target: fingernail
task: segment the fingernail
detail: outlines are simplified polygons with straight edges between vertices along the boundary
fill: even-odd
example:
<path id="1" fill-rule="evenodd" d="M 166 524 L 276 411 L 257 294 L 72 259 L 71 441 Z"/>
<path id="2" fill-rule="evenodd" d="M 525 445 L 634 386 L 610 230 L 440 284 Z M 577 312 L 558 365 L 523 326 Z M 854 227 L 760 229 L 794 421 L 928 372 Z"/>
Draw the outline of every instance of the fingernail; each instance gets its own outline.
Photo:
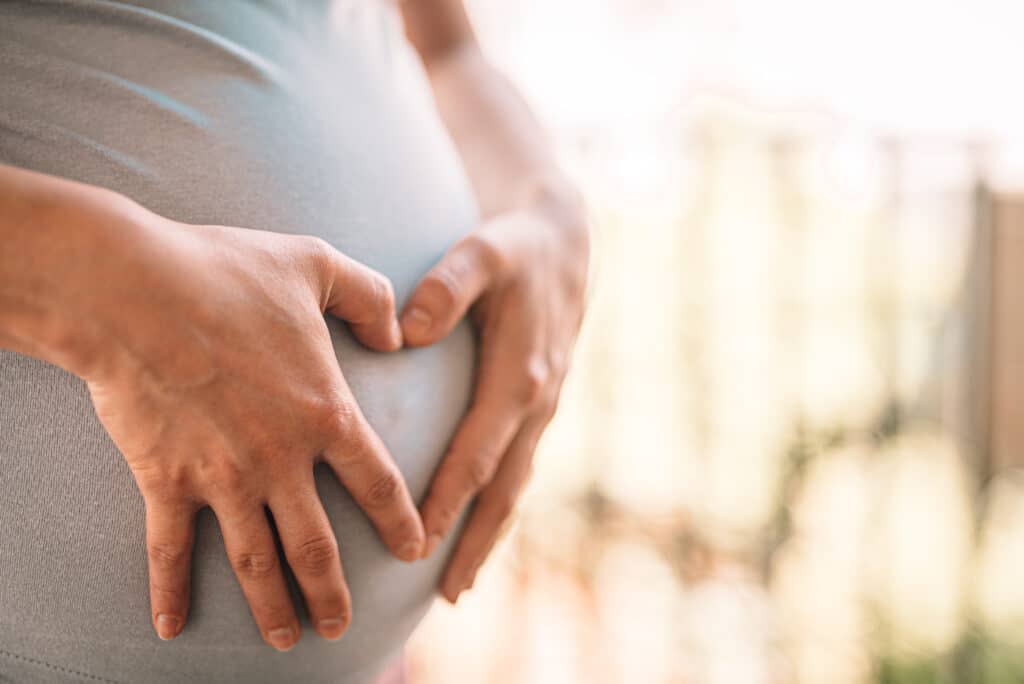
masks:
<path id="1" fill-rule="evenodd" d="M 442 592 L 445 599 L 448 600 L 452 605 L 456 604 L 461 592 L 461 590 L 446 589 L 446 590 Z"/>
<path id="2" fill-rule="evenodd" d="M 429 313 L 420 307 L 413 307 L 405 313 L 402 319 L 402 325 L 405 330 L 406 334 L 421 335 L 426 334 L 429 330 L 432 323 L 432 319 Z"/>
<path id="3" fill-rule="evenodd" d="M 164 614 L 158 614 L 156 622 L 157 632 L 160 639 L 166 641 L 173 639 L 178 633 L 178 629 L 180 622 L 176 617 Z"/>
<path id="4" fill-rule="evenodd" d="M 284 627 L 271 630 L 268 633 L 268 637 L 273 647 L 283 652 L 289 651 L 293 647 L 295 642 L 294 637 L 294 630 L 290 627 Z"/>
<path id="5" fill-rule="evenodd" d="M 442 587 L 442 596 L 452 604 L 455 604 L 459 596 L 463 590 L 464 580 L 460 579 L 457 581 L 451 578 L 446 578 Z"/>
<path id="6" fill-rule="evenodd" d="M 423 554 L 423 558 L 427 558 L 430 557 L 440 543 L 442 538 L 440 534 L 436 533 L 431 533 L 427 539 Z"/>
<path id="7" fill-rule="evenodd" d="M 329 640 L 334 641 L 340 639 L 345 630 L 345 620 L 342 618 L 333 618 L 331 619 L 323 619 L 318 622 L 318 630 L 323 637 Z"/>
<path id="8" fill-rule="evenodd" d="M 478 569 L 475 569 L 458 584 L 454 594 L 455 594 L 453 604 L 461 596 L 472 588 L 475 581 Z"/>
<path id="9" fill-rule="evenodd" d="M 412 540 L 402 544 L 398 549 L 398 557 L 403 560 L 410 561 L 418 560 L 421 556 L 422 544 L 419 540 Z"/>

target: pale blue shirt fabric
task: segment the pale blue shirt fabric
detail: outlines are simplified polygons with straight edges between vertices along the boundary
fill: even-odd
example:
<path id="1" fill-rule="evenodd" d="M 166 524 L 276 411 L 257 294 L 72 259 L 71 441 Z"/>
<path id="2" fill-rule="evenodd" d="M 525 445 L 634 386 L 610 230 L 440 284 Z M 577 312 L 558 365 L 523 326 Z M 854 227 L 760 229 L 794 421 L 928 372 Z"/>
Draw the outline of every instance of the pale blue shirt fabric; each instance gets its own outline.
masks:
<path id="1" fill-rule="evenodd" d="M 401 303 L 432 264 L 476 222 L 476 209 L 467 180 L 433 105 L 422 67 L 405 38 L 398 9 L 386 0 L 152 0 L 145 2 L 69 1 L 0 2 L 0 162 L 113 188 L 159 213 L 182 221 L 322 236 L 343 251 L 390 276 Z M 277 653 L 263 643 L 226 558 L 216 521 L 208 509 L 199 517 L 190 621 L 179 639 L 159 642 L 150 624 L 143 503 L 126 465 L 94 415 L 84 383 L 64 371 L 26 356 L 0 350 L 0 682 L 367 682 L 394 656 L 429 606 L 452 540 L 431 560 L 408 565 L 390 557 L 363 513 L 325 468 L 316 472 L 321 495 L 337 534 L 355 611 L 351 629 L 339 643 L 316 637 L 304 616 L 304 638 L 289 654 Z M 352 341 L 343 326 L 332 320 L 332 335 L 339 362 L 365 414 L 390 449 L 419 500 L 470 398 L 475 352 L 473 334 L 465 324 L 437 347 L 388 355 L 372 353 Z"/>

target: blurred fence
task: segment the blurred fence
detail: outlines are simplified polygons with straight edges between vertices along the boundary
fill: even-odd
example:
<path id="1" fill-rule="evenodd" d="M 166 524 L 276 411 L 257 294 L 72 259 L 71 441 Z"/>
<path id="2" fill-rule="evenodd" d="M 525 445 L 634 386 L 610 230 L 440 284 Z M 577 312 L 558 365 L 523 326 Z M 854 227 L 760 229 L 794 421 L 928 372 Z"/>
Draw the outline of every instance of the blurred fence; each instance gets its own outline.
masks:
<path id="1" fill-rule="evenodd" d="M 1008 226 L 1022 222 L 1019 208 L 987 190 L 985 146 L 940 140 L 882 139 L 852 134 L 820 116 L 769 118 L 718 100 L 694 102 L 662 158 L 673 161 L 637 187 L 625 189 L 603 141 L 580 135 L 568 142 L 568 155 L 594 209 L 598 246 L 590 311 L 559 415 L 544 441 L 520 521 L 459 607 L 436 609 L 414 638 L 412 668 L 415 682 L 1007 682 L 1024 680 L 1024 582 L 1024 480 L 1011 468 L 1022 445 L 1015 356 L 1024 325 L 1013 314 L 1021 289 L 1024 246 Z"/>

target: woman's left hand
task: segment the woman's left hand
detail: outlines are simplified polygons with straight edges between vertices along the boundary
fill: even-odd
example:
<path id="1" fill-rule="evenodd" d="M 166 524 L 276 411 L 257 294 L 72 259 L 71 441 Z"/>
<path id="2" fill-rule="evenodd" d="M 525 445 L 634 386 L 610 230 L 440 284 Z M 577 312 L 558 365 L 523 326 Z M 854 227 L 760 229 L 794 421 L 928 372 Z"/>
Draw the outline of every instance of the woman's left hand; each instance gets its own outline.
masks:
<path id="1" fill-rule="evenodd" d="M 430 345 L 445 337 L 468 312 L 480 335 L 479 363 L 473 402 L 451 443 L 421 508 L 427 539 L 424 557 L 431 554 L 475 495 L 478 499 L 441 581 L 441 593 L 451 602 L 472 585 L 478 570 L 499 537 L 530 474 L 535 446 L 553 414 L 582 318 L 589 256 L 589 233 L 581 210 L 574 201 L 570 207 L 549 198 L 547 202 L 491 217 L 453 247 L 426 276 L 409 299 L 401 318 L 404 339 L 409 346 Z"/>

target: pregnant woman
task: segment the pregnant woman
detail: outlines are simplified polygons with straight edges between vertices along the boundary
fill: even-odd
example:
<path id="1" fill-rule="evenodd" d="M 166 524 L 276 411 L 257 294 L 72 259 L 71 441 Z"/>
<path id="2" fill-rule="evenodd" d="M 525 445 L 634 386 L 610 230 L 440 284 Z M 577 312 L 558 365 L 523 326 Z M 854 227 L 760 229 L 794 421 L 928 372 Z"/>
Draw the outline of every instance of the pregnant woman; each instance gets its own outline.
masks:
<path id="1" fill-rule="evenodd" d="M 438 590 L 451 601 L 470 586 L 528 476 L 534 446 L 552 414 L 581 316 L 589 244 L 582 209 L 549 153 L 539 127 L 516 93 L 483 58 L 458 0 L 139 0 L 0 2 L 0 682 L 373 682 L 394 659 Z"/>

